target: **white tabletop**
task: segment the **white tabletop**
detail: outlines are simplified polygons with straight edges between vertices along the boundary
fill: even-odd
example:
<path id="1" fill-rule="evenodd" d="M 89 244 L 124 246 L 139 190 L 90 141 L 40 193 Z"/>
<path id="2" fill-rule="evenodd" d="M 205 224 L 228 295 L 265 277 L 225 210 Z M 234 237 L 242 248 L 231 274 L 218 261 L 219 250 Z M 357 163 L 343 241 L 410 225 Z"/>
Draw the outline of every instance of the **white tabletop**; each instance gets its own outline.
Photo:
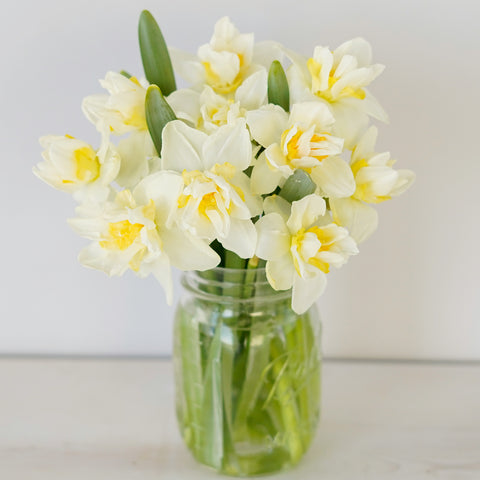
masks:
<path id="1" fill-rule="evenodd" d="M 165 360 L 23 359 L 0 359 L 0 480 L 36 480 L 213 479 L 221 477 L 196 464 L 182 444 L 175 423 L 171 362 Z M 402 363 L 335 362 L 324 363 L 322 422 L 315 441 L 302 463 L 296 469 L 272 477 L 281 479 L 362 480 L 480 479 L 480 365 L 449 365 Z"/>

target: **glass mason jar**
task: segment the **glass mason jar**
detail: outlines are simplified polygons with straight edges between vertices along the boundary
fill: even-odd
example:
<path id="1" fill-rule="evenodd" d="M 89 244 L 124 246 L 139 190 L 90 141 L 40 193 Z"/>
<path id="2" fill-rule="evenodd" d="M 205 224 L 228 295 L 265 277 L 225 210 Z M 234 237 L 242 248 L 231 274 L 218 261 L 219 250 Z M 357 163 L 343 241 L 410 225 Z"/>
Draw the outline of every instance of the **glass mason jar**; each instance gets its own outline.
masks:
<path id="1" fill-rule="evenodd" d="M 174 333 L 174 356 L 177 417 L 183 439 L 198 461 L 226 474 L 238 476 L 260 475 L 281 470 L 297 464 L 309 446 L 319 421 L 321 360 L 320 351 L 321 323 L 315 306 L 300 316 L 291 309 L 291 291 L 274 291 L 266 280 L 265 268 L 251 269 L 236 269 L 216 268 L 205 272 L 185 272 L 182 281 L 185 291 L 176 311 Z"/>

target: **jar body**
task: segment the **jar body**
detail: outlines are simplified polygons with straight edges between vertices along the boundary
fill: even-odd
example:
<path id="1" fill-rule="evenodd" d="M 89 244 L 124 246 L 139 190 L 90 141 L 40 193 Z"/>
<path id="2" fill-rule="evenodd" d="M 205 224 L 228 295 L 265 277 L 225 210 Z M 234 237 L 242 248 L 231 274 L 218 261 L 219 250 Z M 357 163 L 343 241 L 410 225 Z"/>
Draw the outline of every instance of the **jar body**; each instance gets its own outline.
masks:
<path id="1" fill-rule="evenodd" d="M 289 294 L 275 292 L 267 284 L 264 271 L 255 272 L 253 282 L 251 271 L 229 271 L 220 268 L 204 274 L 193 272 L 185 274 L 183 281 L 186 291 L 177 308 L 174 331 L 174 355 L 177 417 L 183 439 L 198 461 L 225 474 L 243 476 L 264 474 L 284 469 L 297 463 L 310 445 L 319 420 L 321 359 L 320 354 L 320 321 L 315 306 L 301 316 L 291 311 Z"/>

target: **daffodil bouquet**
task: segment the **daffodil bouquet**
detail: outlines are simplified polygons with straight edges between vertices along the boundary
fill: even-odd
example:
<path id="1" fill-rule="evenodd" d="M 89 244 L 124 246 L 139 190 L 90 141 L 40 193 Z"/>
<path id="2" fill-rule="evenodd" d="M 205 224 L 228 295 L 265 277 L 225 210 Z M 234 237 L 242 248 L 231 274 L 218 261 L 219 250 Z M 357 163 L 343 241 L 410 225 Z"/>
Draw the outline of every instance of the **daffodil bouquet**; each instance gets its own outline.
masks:
<path id="1" fill-rule="evenodd" d="M 226 16 L 216 23 L 212 38 L 193 55 L 167 48 L 159 28 L 149 11 L 140 15 L 139 39 L 146 80 L 124 72 L 108 72 L 100 84 L 108 93 L 85 97 L 81 108 L 100 134 L 98 149 L 70 135 L 41 137 L 44 159 L 33 172 L 53 187 L 72 194 L 77 202 L 76 217 L 68 221 L 75 231 L 92 242 L 79 253 L 80 263 L 116 276 L 130 269 L 142 278 L 152 273 L 165 289 L 168 303 L 172 300 L 171 265 L 183 271 L 198 271 L 203 279 L 214 279 L 219 267 L 224 267 L 224 281 L 237 271 L 248 272 L 227 291 L 215 284 L 207 292 L 232 297 L 256 297 L 255 288 L 250 288 L 253 271 L 264 271 L 270 290 L 287 292 L 288 301 L 298 316 L 293 330 L 304 339 L 313 333 L 298 322 L 324 290 L 329 268 L 342 266 L 377 227 L 377 211 L 371 206 L 399 195 L 410 186 L 415 176 L 410 170 L 395 170 L 389 152 L 375 152 L 377 128 L 369 125 L 370 118 L 387 121 L 386 113 L 367 88 L 381 73 L 384 65 L 372 64 L 371 46 L 362 38 L 351 39 L 334 50 L 318 45 L 307 58 L 275 42 L 254 43 L 253 34 L 241 34 Z M 252 400 L 248 414 L 256 418 L 274 391 L 288 391 L 298 374 L 274 362 L 292 350 L 291 345 L 275 348 L 271 337 L 262 367 L 229 374 L 238 393 L 230 400 L 212 386 L 221 335 L 214 326 L 207 342 L 200 341 L 198 367 L 190 365 L 189 381 L 203 385 L 198 394 L 185 390 L 185 410 L 194 418 L 188 428 L 192 448 L 204 462 L 231 473 L 258 473 L 261 469 L 239 467 L 238 445 L 254 437 L 252 427 L 230 430 L 231 443 L 225 441 L 225 412 L 234 415 L 246 384 L 253 395 L 262 396 L 251 379 L 274 375 L 257 408 Z M 280 396 L 277 414 L 270 412 L 270 419 L 282 432 L 294 463 L 308 442 L 294 430 L 302 421 L 301 397 L 295 414 Z M 201 406 L 214 389 L 225 410 L 211 426 L 221 424 L 221 432 L 206 434 L 207 426 L 199 427 L 199 418 L 219 415 Z M 242 357 L 246 366 L 254 350 L 252 332 L 238 340 L 232 358 Z M 230 325 L 246 322 L 244 309 L 230 315 Z M 189 332 L 187 356 L 192 355 L 201 339 L 196 331 L 193 343 Z M 311 345 L 299 351 L 304 358 L 317 355 Z M 174 71 L 188 83 L 188 87 L 177 89 Z"/>

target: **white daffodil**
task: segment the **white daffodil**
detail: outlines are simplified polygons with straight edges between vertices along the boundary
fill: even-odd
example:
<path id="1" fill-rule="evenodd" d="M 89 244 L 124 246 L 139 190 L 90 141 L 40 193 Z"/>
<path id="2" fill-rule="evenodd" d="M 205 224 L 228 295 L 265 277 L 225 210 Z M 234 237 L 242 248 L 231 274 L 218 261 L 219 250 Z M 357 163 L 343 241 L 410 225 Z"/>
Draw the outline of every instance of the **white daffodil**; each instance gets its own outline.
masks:
<path id="1" fill-rule="evenodd" d="M 277 105 L 269 105 L 247 113 L 247 122 L 253 138 L 266 149 L 258 159 L 252 172 L 252 192 L 259 194 L 270 193 L 297 169 L 302 169 L 308 172 L 319 187 L 323 195 L 330 197 L 348 197 L 354 192 L 355 184 L 352 173 L 345 161 L 338 156 L 343 150 L 343 140 L 329 133 L 334 123 L 334 119 L 327 106 L 319 102 L 306 102 L 293 105 L 290 115 Z"/>
<path id="2" fill-rule="evenodd" d="M 240 117 L 245 117 L 246 111 L 258 109 L 267 102 L 267 73 L 264 68 L 251 75 L 235 92 L 231 98 L 218 94 L 209 86 L 205 86 L 202 92 L 198 92 L 192 89 L 179 89 L 168 96 L 168 101 L 178 118 L 185 120 L 194 127 L 211 134 L 220 126 L 233 123 Z"/>
<path id="3" fill-rule="evenodd" d="M 138 131 L 146 131 L 147 127 L 145 115 L 145 102 L 146 90 L 135 77 L 128 78 L 119 73 L 110 71 L 106 75 L 104 80 L 100 80 L 100 84 L 108 91 L 109 95 L 92 95 L 85 98 L 82 104 L 82 109 L 88 120 L 96 126 L 97 130 L 103 133 L 110 132 L 116 135 L 122 135 L 126 133 Z"/>
<path id="4" fill-rule="evenodd" d="M 353 150 L 351 158 L 351 167 L 356 183 L 356 190 L 350 198 L 336 199 L 331 199 L 330 204 L 335 221 L 348 229 L 353 238 L 359 243 L 365 240 L 376 229 L 378 222 L 376 210 L 365 204 L 373 204 L 380 203 L 404 192 L 414 182 L 415 174 L 409 170 L 396 170 L 392 168 L 396 161 L 390 159 L 390 152 L 375 153 L 375 145 L 378 132 L 376 127 L 370 127 Z"/>
<path id="5" fill-rule="evenodd" d="M 356 142 L 367 126 L 369 116 L 385 122 L 389 119 L 378 102 L 365 88 L 383 72 L 385 66 L 378 64 L 371 64 L 372 58 L 371 46 L 367 41 L 361 38 L 356 38 L 342 44 L 332 52 L 329 48 L 318 46 L 314 49 L 313 57 L 307 59 L 292 53 L 290 54 L 293 64 L 288 71 L 288 76 L 292 101 L 298 102 L 316 99 L 324 102 L 329 105 L 336 120 L 334 128 L 334 133 L 345 139 L 346 145 L 350 149 Z"/>
<path id="6" fill-rule="evenodd" d="M 79 261 L 86 266 L 104 271 L 109 275 L 121 275 L 130 268 L 139 276 L 143 277 L 153 274 L 165 289 L 168 303 L 172 303 L 172 283 L 170 269 L 171 264 L 181 269 L 204 270 L 212 268 L 218 264 L 220 258 L 206 243 L 178 229 L 172 218 L 176 209 L 176 200 L 183 184 L 166 172 L 159 172 L 144 179 L 136 188 L 132 195 L 128 189 L 118 193 L 113 202 L 108 202 L 101 207 L 86 204 L 77 208 L 78 218 L 68 220 L 75 232 L 94 241 L 80 252 Z"/>
<path id="7" fill-rule="evenodd" d="M 254 34 L 241 34 L 228 17 L 224 17 L 216 22 L 213 36 L 208 44 L 200 46 L 196 56 L 174 49 L 170 49 L 174 69 L 196 89 L 208 84 L 217 94 L 231 95 L 254 73 L 261 69 L 268 69 L 273 59 L 280 58 L 283 54 L 279 45 L 272 42 L 263 42 L 254 46 Z"/>
<path id="8" fill-rule="evenodd" d="M 45 150 L 41 153 L 44 161 L 39 163 L 32 171 L 39 178 L 55 188 L 73 194 L 77 201 L 87 200 L 100 202 L 106 200 L 111 190 L 109 185 L 117 176 L 120 166 L 120 158 L 114 146 L 104 136 L 101 146 L 98 151 L 85 142 L 68 135 L 62 136 L 49 135 L 40 138 L 40 144 Z"/>
<path id="9" fill-rule="evenodd" d="M 250 218 L 261 213 L 261 201 L 250 193 L 249 178 L 242 172 L 251 164 L 252 148 L 248 131 L 244 120 L 240 119 L 234 124 L 221 127 L 211 136 L 187 126 L 184 122 L 178 120 L 169 122 L 163 130 L 162 163 L 163 169 L 178 172 L 178 176 L 183 185 L 183 190 L 178 200 L 178 223 L 183 229 L 200 238 L 210 241 L 217 239 L 225 248 L 234 252 L 242 258 L 253 257 L 256 241 L 256 230 Z"/>
<path id="10" fill-rule="evenodd" d="M 287 218 L 288 207 L 283 200 L 275 196 L 268 197 L 265 202 L 266 215 L 255 224 L 258 232 L 257 257 L 267 260 L 266 269 L 268 281 L 275 290 L 286 290 L 292 288 L 292 309 L 300 314 L 306 311 L 323 292 L 327 281 L 326 276 L 331 266 L 339 267 L 347 261 L 349 256 L 359 253 L 355 242 L 349 235 L 347 230 L 331 222 L 329 216 L 325 216 L 326 208 L 325 201 L 319 196 L 312 194 L 292 203 L 290 214 Z"/>

